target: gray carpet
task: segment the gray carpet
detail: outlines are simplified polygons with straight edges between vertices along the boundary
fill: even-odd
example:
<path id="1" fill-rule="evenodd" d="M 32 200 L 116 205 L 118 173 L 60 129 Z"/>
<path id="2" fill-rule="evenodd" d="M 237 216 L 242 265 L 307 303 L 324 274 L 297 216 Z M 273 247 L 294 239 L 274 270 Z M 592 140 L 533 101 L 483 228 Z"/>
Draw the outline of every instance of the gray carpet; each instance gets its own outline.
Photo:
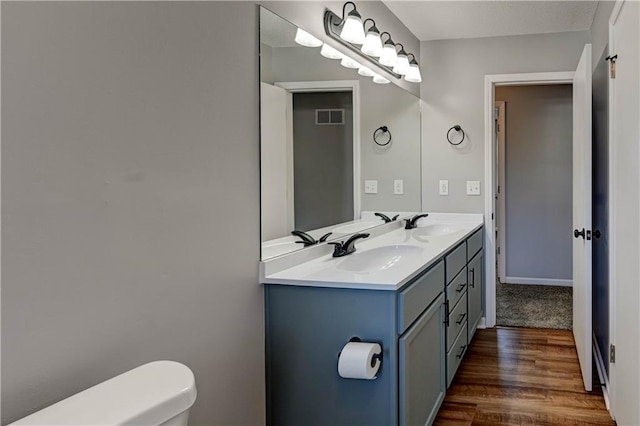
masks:
<path id="1" fill-rule="evenodd" d="M 509 326 L 557 329 L 572 329 L 572 287 L 510 284 L 503 284 L 498 282 L 496 290 L 497 310 L 496 325 Z"/>

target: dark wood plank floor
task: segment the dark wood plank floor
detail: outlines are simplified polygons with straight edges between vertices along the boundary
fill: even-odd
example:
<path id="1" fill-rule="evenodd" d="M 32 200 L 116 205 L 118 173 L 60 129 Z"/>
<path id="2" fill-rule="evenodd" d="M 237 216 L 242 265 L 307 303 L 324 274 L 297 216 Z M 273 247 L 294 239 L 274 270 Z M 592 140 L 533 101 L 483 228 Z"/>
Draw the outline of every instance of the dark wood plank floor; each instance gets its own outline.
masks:
<path id="1" fill-rule="evenodd" d="M 495 328 L 484 330 L 478 330 L 460 367 L 435 421 L 436 425 L 614 425 L 606 408 L 599 386 L 594 386 L 594 392 L 588 393 L 584 389 L 573 338 L 571 331 L 521 328 Z"/>

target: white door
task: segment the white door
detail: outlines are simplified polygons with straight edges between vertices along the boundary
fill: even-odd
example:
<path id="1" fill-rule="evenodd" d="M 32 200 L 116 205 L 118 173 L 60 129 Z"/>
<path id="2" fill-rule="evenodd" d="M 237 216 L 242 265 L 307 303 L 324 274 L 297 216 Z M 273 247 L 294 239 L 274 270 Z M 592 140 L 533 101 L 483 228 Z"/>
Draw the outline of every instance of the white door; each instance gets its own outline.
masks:
<path id="1" fill-rule="evenodd" d="M 574 229 L 573 252 L 573 333 L 585 388 L 588 392 L 592 390 L 592 251 L 591 231 L 592 223 L 592 184 L 591 179 L 592 163 L 592 73 L 591 44 L 586 44 L 576 70 L 573 82 L 573 225 Z"/>
<path id="2" fill-rule="evenodd" d="M 293 200 L 290 188 L 293 173 L 292 164 L 292 154 L 288 146 L 287 91 L 281 88 L 265 83 L 261 83 L 260 99 L 261 103 L 261 181 L 262 241 L 288 236 L 293 227 Z"/>
<path id="3" fill-rule="evenodd" d="M 610 78 L 610 111 L 610 192 L 610 267 L 613 273 L 610 277 L 611 294 L 610 321 L 613 327 L 611 342 L 615 344 L 615 363 L 611 363 L 612 409 L 618 425 L 640 425 L 640 288 L 638 284 L 640 251 L 640 169 L 640 2 L 627 0 L 616 4 L 610 22 L 609 55 L 617 55 L 615 66 L 615 78 Z"/>

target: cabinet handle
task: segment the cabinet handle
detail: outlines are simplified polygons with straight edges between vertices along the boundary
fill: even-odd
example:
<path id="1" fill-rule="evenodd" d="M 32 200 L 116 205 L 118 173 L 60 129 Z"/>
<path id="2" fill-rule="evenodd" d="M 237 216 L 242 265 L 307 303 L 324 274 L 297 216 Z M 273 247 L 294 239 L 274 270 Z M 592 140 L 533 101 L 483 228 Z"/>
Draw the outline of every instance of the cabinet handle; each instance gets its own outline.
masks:
<path id="1" fill-rule="evenodd" d="M 473 288 L 475 288 L 475 268 L 472 268 L 470 272 L 471 272 L 472 277 L 470 285 Z"/>
<path id="2" fill-rule="evenodd" d="M 456 320 L 456 324 L 460 325 L 464 320 L 466 316 L 466 313 L 462 313 L 464 314 L 461 314 L 460 318 L 457 322 Z"/>
<path id="3" fill-rule="evenodd" d="M 456 293 L 458 293 L 462 292 L 467 284 L 465 283 L 461 284 L 456 290 Z"/>
<path id="4" fill-rule="evenodd" d="M 466 345 L 464 345 L 460 347 L 460 351 L 459 352 L 456 356 L 456 358 L 460 359 L 463 355 L 465 351 L 466 347 Z"/>
<path id="5" fill-rule="evenodd" d="M 445 301 L 445 317 L 444 322 L 445 326 L 449 326 L 449 300 Z"/>

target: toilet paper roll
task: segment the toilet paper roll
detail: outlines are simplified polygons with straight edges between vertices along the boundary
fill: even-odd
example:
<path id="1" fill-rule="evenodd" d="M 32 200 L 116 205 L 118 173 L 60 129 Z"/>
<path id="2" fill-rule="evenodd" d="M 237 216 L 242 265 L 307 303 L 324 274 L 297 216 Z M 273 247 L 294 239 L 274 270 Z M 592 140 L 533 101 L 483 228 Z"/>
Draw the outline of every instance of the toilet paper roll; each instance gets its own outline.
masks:
<path id="1" fill-rule="evenodd" d="M 382 349 L 378 343 L 356 342 L 349 342 L 343 348 L 339 357 L 338 364 L 338 373 L 342 378 L 374 380 L 381 364 L 381 360 L 377 357 L 374 361 L 374 355 L 381 354 Z"/>

